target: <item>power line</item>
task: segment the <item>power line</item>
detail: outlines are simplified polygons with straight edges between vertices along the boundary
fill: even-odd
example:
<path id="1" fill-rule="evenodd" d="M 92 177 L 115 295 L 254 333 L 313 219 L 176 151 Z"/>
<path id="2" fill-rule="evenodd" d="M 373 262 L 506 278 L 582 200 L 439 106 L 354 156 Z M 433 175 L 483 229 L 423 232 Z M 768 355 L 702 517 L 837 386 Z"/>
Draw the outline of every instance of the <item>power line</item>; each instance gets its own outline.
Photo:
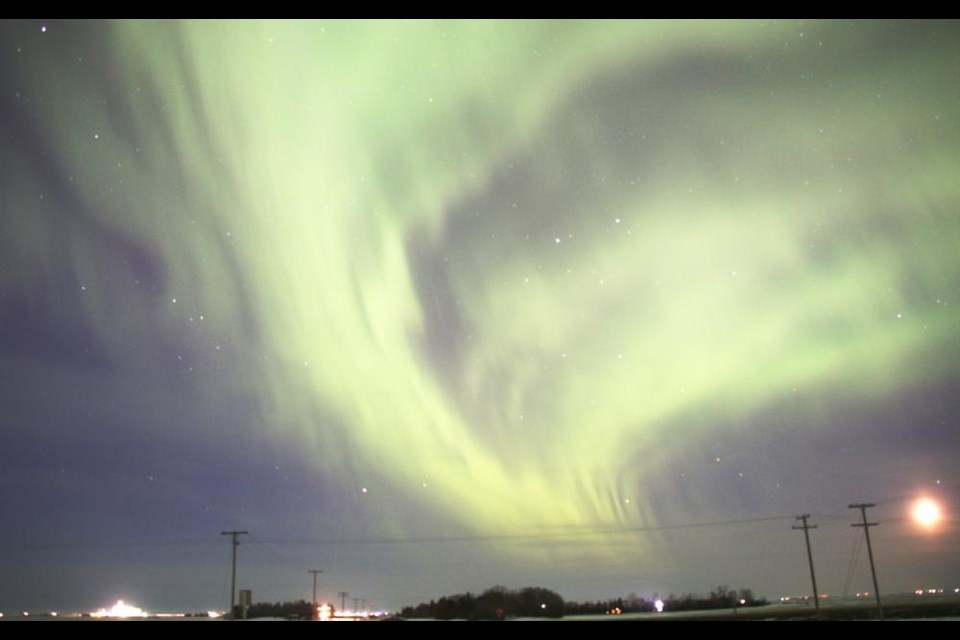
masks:
<path id="1" fill-rule="evenodd" d="M 302 566 L 302 562 L 293 560 L 284 553 L 278 551 L 268 544 L 257 541 L 249 540 L 246 543 L 250 549 L 254 551 L 265 561 L 275 566 L 287 568 L 295 568 L 300 569 Z"/>
<path id="2" fill-rule="evenodd" d="M 338 538 L 251 540 L 251 543 L 284 545 L 339 544 L 401 544 L 498 541 L 503 540 L 538 540 L 543 539 L 622 535 L 636 533 L 719 527 L 794 519 L 793 515 L 777 515 L 766 517 L 674 524 L 617 528 L 596 528 L 561 532 L 447 536 L 430 536 L 406 538 L 376 538 L 358 539 Z M 179 547 L 216 544 L 208 539 L 182 539 L 149 542 L 131 541 L 78 541 L 43 543 L 0 543 L 0 549 L 12 549 L 45 551 L 80 547 L 87 548 L 103 547 L 113 549 L 120 548 Z M 845 519 L 842 515 L 846 510 L 842 509 L 835 512 L 811 515 L 820 519 L 819 527 L 841 525 Z M 876 504 L 888 504 L 909 499 L 916 495 L 903 493 L 881 500 Z M 935 486 L 939 491 L 949 490 L 960 485 L 956 482 Z M 881 522 L 900 522 L 898 518 L 884 518 Z M 949 524 L 957 520 L 947 520 Z"/>
<path id="3" fill-rule="evenodd" d="M 223 594 L 222 592 L 227 590 L 229 586 L 230 578 L 230 568 L 229 566 L 225 568 L 223 575 L 222 590 L 221 588 L 221 598 L 218 602 L 223 602 L 226 598 L 226 594 Z"/>
<path id="4" fill-rule="evenodd" d="M 858 534 L 855 538 L 844 581 L 842 592 L 844 598 L 848 597 L 851 584 L 856 570 L 856 566 L 863 543 L 863 537 L 862 532 L 858 532 Z"/>
<path id="5" fill-rule="evenodd" d="M 621 535 L 635 533 L 718 527 L 779 521 L 795 518 L 791 515 L 774 516 L 744 519 L 677 524 L 630 527 L 615 529 L 593 529 L 547 533 L 491 534 L 487 535 L 436 537 L 389 538 L 354 538 L 282 539 L 260 541 L 265 544 L 290 545 L 349 544 L 406 544 L 460 542 L 480 542 L 506 540 L 534 540 L 571 538 L 610 535 Z"/>
<path id="6" fill-rule="evenodd" d="M 913 490 L 909 492 L 905 492 L 886 497 L 886 498 L 876 501 L 875 505 L 883 505 L 900 502 L 905 502 L 913 500 L 923 493 L 918 490 Z M 960 483 L 941 483 L 928 486 L 929 491 L 926 493 L 939 492 L 948 492 L 960 487 Z"/>

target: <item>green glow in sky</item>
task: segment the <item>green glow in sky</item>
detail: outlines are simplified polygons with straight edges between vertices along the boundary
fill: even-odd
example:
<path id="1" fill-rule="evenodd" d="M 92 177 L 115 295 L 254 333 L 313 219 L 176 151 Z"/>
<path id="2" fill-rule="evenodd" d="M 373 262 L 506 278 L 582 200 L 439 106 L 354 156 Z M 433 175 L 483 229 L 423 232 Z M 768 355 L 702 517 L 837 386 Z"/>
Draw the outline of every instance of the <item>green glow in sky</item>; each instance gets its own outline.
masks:
<path id="1" fill-rule="evenodd" d="M 139 245 L 161 261 L 166 274 L 158 290 L 133 295 L 102 245 L 76 233 L 66 248 L 45 241 L 46 218 L 23 216 L 2 242 L 39 247 L 17 258 L 21 271 L 68 259 L 85 288 L 85 311 L 118 369 L 147 372 L 160 339 L 144 344 L 143 327 L 192 353 L 191 398 L 216 410 L 243 396 L 256 408 L 243 437 L 299 441 L 322 473 L 343 477 L 345 492 L 377 479 L 484 534 L 654 523 L 649 494 L 688 441 L 801 393 L 867 398 L 956 372 L 960 263 L 957 47 L 910 48 L 881 61 L 862 54 L 884 25 L 849 33 L 845 24 L 748 23 L 244 22 L 122 23 L 111 29 L 109 83 L 92 83 L 79 62 L 30 79 L 36 92 L 62 96 L 35 105 L 64 180 L 83 200 L 88 223 Z M 402 505 L 378 504 L 380 529 L 411 530 Z M 15 206 L 37 209 L 36 191 L 24 182 Z M 811 408 L 807 429 L 842 428 L 819 421 Z"/>

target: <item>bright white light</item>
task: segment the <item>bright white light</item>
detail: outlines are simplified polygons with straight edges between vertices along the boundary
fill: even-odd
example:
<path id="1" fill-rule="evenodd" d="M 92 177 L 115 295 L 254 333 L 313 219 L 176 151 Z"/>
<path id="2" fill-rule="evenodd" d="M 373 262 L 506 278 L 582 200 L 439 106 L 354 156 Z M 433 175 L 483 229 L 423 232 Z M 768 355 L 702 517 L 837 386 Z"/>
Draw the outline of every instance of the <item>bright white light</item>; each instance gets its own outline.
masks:
<path id="1" fill-rule="evenodd" d="M 146 617 L 148 614 L 138 607 L 126 604 L 123 600 L 118 600 L 116 604 L 109 610 L 102 608 L 90 614 L 93 618 L 121 618 Z"/>
<path id="2" fill-rule="evenodd" d="M 329 621 L 332 617 L 333 613 L 333 609 L 331 605 L 327 603 L 323 603 L 317 607 L 317 612 L 319 620 L 324 621 Z"/>
<path id="3" fill-rule="evenodd" d="M 654 606 L 657 613 L 663 612 L 664 607 L 664 603 L 661 599 L 657 599 L 656 601 L 655 599 Z"/>
<path id="4" fill-rule="evenodd" d="M 922 498 L 914 503 L 912 510 L 913 519 L 922 526 L 929 529 L 934 527 L 941 520 L 941 513 L 939 505 L 929 498 Z"/>

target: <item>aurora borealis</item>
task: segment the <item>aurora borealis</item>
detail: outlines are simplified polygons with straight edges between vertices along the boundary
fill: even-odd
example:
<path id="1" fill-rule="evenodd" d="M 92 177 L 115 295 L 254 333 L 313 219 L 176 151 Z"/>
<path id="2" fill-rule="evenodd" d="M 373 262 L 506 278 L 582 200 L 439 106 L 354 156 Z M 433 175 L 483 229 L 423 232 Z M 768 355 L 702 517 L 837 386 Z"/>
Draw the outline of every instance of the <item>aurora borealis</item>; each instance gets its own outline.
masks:
<path id="1" fill-rule="evenodd" d="M 921 578 L 956 579 L 957 538 L 920 537 L 898 524 L 901 496 L 932 490 L 949 505 L 959 487 L 956 389 L 960 376 L 960 81 L 960 33 L 955 22 L 61 22 L 21 21 L 0 26 L 0 379 L 3 391 L 0 511 L 8 525 L 0 536 L 0 606 L 71 606 L 71 584 L 87 581 L 158 595 L 191 577 L 197 584 L 168 606 L 219 605 L 226 546 L 217 533 L 232 527 L 251 529 L 247 571 L 255 595 L 274 600 L 306 596 L 306 568 L 324 566 L 330 584 L 395 606 L 499 583 L 541 584 L 573 597 L 695 590 L 730 582 L 773 596 L 806 588 L 803 551 L 788 518 L 757 528 L 672 533 L 642 528 L 815 513 L 823 526 L 819 561 L 844 566 L 852 539 L 848 503 L 877 500 L 882 583 L 907 591 Z M 729 557 L 727 535 L 751 544 L 751 555 Z M 157 574 L 150 589 L 131 574 Z M 117 599 L 102 590 L 91 604 Z"/>

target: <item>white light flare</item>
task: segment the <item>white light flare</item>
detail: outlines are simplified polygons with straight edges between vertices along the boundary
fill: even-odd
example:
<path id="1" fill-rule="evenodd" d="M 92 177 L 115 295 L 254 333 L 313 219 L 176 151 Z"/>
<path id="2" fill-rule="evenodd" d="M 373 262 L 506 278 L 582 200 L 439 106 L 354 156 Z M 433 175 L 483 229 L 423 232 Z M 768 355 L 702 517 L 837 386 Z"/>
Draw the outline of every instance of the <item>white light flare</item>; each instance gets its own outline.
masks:
<path id="1" fill-rule="evenodd" d="M 941 521 L 942 517 L 940 506 L 930 498 L 924 497 L 917 500 L 913 505 L 911 513 L 914 521 L 924 528 L 929 530 L 934 528 Z"/>
<path id="2" fill-rule="evenodd" d="M 136 606 L 126 604 L 123 600 L 118 600 L 116 604 L 109 609 L 101 608 L 89 615 L 94 618 L 124 618 L 147 617 L 148 613 Z"/>

